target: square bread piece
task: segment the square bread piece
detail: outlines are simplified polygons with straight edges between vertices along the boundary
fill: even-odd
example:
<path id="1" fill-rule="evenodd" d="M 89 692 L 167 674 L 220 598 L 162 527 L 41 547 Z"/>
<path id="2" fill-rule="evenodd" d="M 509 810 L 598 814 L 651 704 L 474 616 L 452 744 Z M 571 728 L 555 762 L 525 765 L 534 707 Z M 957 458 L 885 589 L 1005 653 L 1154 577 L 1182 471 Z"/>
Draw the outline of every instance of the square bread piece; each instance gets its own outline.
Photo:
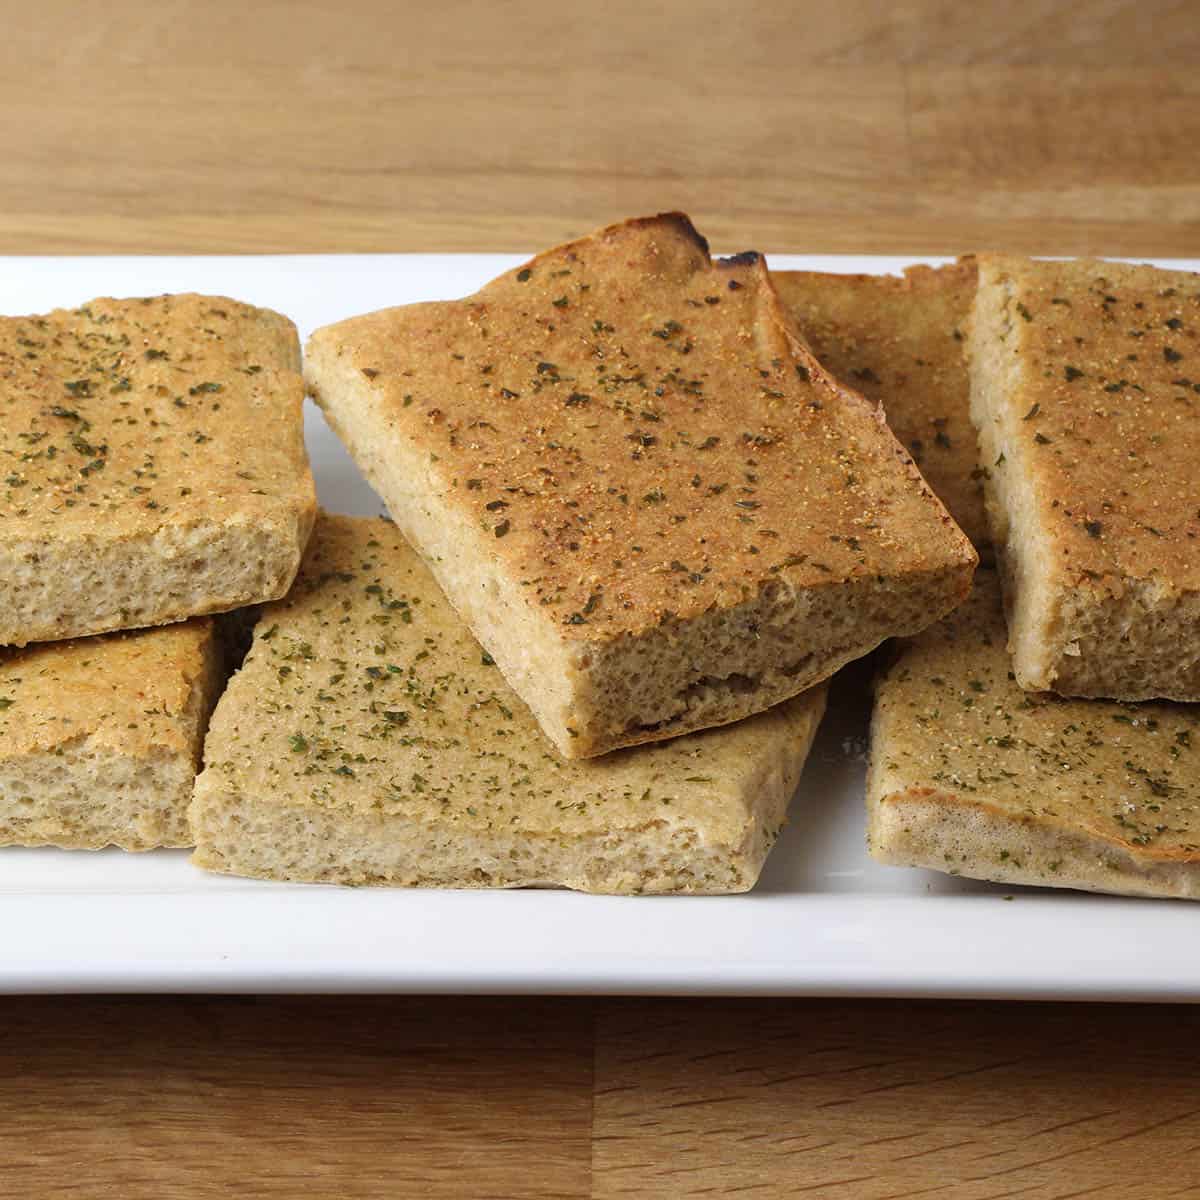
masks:
<path id="1" fill-rule="evenodd" d="M 288 590 L 315 516 L 315 493 L 304 446 L 298 338 L 292 322 L 273 312 L 219 297 L 176 295 L 134 300 L 98 299 L 78 309 L 0 321 L 0 644 L 20 645 L 118 629 L 157 625 L 278 597 Z"/>
<path id="2" fill-rule="evenodd" d="M 1097 261 L 1047 262 L 983 255 L 970 339 L 972 416 L 978 429 L 987 509 L 1004 584 L 1013 668 L 1021 687 L 1081 697 L 1200 699 L 1200 275 Z"/>
<path id="3" fill-rule="evenodd" d="M 110 635 L 0 651 L 0 845 L 41 846 L 92 849 L 113 845 L 132 850 L 191 845 L 187 815 L 207 721 L 225 677 L 224 658 L 211 618 L 199 618 L 167 628 Z"/>
<path id="4" fill-rule="evenodd" d="M 907 268 L 902 276 L 835 274 L 799 271 L 771 272 L 781 299 L 789 309 L 811 351 L 834 376 L 884 408 L 889 427 L 914 458 L 926 480 L 982 555 L 989 552 L 976 435 L 969 413 L 969 381 L 963 346 L 966 324 L 975 295 L 977 273 L 972 260 L 936 268 L 920 265 Z"/>
<path id="5" fill-rule="evenodd" d="M 296 586 L 287 598 L 264 609 L 249 655 L 213 714 L 191 813 L 197 865 L 216 871 L 280 880 L 453 887 L 559 886 L 601 893 L 729 893 L 751 888 L 780 829 L 825 704 L 823 686 L 736 725 L 584 763 L 561 759 L 395 527 L 384 520 L 322 516 Z"/>
<path id="6" fill-rule="evenodd" d="M 834 381 L 802 345 L 760 258 L 753 253 L 715 262 L 685 216 L 673 214 L 626 222 L 537 257 L 464 301 L 416 305 L 369 314 L 318 331 L 307 346 L 308 387 L 452 602 L 563 754 L 574 759 L 732 722 L 798 694 L 894 634 L 915 632 L 962 600 L 976 555 L 885 425 L 878 408 Z"/>
<path id="7" fill-rule="evenodd" d="M 873 720 L 868 785 L 868 838 L 872 856 L 885 863 L 928 868 L 986 880 L 1148 896 L 1200 898 L 1200 709 L 1170 704 L 1133 705 L 1023 692 L 1010 677 L 999 585 L 990 571 L 979 571 L 972 596 L 962 608 L 906 645 L 879 683 Z"/>

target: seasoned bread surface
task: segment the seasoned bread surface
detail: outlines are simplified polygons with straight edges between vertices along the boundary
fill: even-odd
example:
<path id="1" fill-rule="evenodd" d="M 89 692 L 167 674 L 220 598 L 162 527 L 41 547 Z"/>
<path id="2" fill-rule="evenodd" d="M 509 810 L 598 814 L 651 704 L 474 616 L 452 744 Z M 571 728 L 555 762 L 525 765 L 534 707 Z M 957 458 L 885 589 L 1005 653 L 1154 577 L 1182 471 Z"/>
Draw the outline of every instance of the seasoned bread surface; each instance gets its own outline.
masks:
<path id="1" fill-rule="evenodd" d="M 135 300 L 98 299 L 78 309 L 0 321 L 0 644 L 16 644 L 168 622 L 280 596 L 292 580 L 315 514 L 315 493 L 303 441 L 298 339 L 293 324 L 278 314 L 220 297 L 177 295 Z"/>
<path id="2" fill-rule="evenodd" d="M 321 516 L 296 587 L 286 599 L 264 608 L 249 655 L 214 713 L 191 813 L 198 865 L 217 871 L 287 880 L 459 887 L 557 885 L 597 892 L 737 892 L 752 886 L 782 823 L 825 703 L 820 687 L 740 724 L 586 762 L 570 762 L 559 756 L 393 525 L 383 520 Z"/>
<path id="3" fill-rule="evenodd" d="M 190 845 L 187 812 L 207 720 L 224 678 L 223 656 L 210 618 L 200 618 L 166 628 L 110 635 L 0 651 L 0 845 L 53 845 L 77 849 L 116 845 L 131 850 Z"/>
<path id="4" fill-rule="evenodd" d="M 1200 351 L 1200 275 L 1099 261 L 1045 262 L 991 255 L 980 258 L 980 284 L 970 336 L 972 416 L 979 430 L 988 512 L 1004 578 L 1014 672 L 1022 686 L 1067 694 L 1128 699 L 1200 700 Z"/>
<path id="5" fill-rule="evenodd" d="M 458 609 L 564 755 L 581 757 L 739 719 L 806 689 L 892 634 L 913 632 L 960 601 L 976 557 L 870 402 L 834 381 L 803 346 L 757 254 L 714 262 L 687 218 L 674 214 L 620 224 L 535 258 L 466 300 L 384 310 L 319 330 L 308 345 L 306 372 L 310 390 Z"/>
<path id="6" fill-rule="evenodd" d="M 901 276 L 772 271 L 780 297 L 816 358 L 837 378 L 883 407 L 889 426 L 909 452 L 934 491 L 981 553 L 989 552 L 975 433 L 969 414 L 969 384 L 963 341 L 976 286 L 976 268 L 970 260 L 943 267 L 912 266 Z"/>
<path id="7" fill-rule="evenodd" d="M 971 597 L 962 608 L 906 645 L 878 685 L 868 780 L 869 844 L 873 856 L 888 864 L 923 867 L 988 880 L 1151 896 L 1200 898 L 1200 711 L 1180 704 L 1125 704 L 1023 692 L 1010 677 L 999 588 L 992 572 L 980 571 Z"/>

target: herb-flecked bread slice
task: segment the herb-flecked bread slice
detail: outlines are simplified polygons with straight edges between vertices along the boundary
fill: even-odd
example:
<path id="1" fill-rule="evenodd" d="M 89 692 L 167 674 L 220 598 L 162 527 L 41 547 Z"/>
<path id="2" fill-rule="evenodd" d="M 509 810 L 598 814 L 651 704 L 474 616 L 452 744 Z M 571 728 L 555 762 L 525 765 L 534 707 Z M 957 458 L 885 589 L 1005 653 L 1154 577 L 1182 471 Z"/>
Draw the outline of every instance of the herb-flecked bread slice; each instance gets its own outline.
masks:
<path id="1" fill-rule="evenodd" d="M 225 659 L 211 618 L 199 618 L 165 628 L 0 650 L 0 845 L 97 849 L 111 845 L 133 850 L 191 845 L 187 815 L 207 721 L 226 674 Z"/>
<path id="2" fill-rule="evenodd" d="M 0 318 L 0 644 L 20 645 L 118 629 L 157 625 L 278 597 L 291 584 L 315 515 L 315 493 L 303 441 L 298 337 L 291 321 L 273 312 L 221 297 L 178 295 L 130 300 L 98 299 L 80 308 L 31 317 Z"/>
<path id="3" fill-rule="evenodd" d="M 914 632 L 955 605 L 966 592 L 977 556 L 870 403 L 830 378 L 801 343 L 758 254 L 715 261 L 685 216 L 673 214 L 619 224 L 539 256 L 463 301 L 416 305 L 369 314 L 316 331 L 307 348 L 308 387 L 450 599 L 563 755 L 579 758 L 735 721 L 802 692 L 893 634 Z"/>
<path id="4" fill-rule="evenodd" d="M 457 887 L 563 886 L 596 893 L 739 892 L 752 887 L 784 818 L 824 706 L 823 686 L 736 725 L 582 763 L 559 757 L 396 528 L 384 520 L 322 516 L 295 587 L 286 599 L 264 608 L 248 657 L 220 701 L 210 727 L 191 812 L 197 864 L 211 870 L 279 880 Z"/>
<path id="5" fill-rule="evenodd" d="M 1200 700 L 1200 288 L 1200 275 L 1091 260 L 1046 262 L 991 255 L 980 258 L 980 282 L 970 336 L 972 417 L 978 428 L 988 514 L 1004 583 L 1013 669 L 1022 687 L 1097 698 Z"/>
<path id="6" fill-rule="evenodd" d="M 801 271 L 772 271 L 780 296 L 816 357 L 834 376 L 884 408 L 889 427 L 910 452 L 929 484 L 981 554 L 990 553 L 975 432 L 969 414 L 969 382 L 962 340 L 976 289 L 976 268 L 971 260 L 936 268 L 919 265 L 907 268 L 902 276 L 851 275 Z"/>
<path id="7" fill-rule="evenodd" d="M 906 645 L 879 683 L 873 720 L 868 787 L 868 841 L 873 856 L 884 863 L 928 868 L 985 880 L 1148 896 L 1200 898 L 1200 710 L 1177 704 L 1134 705 L 1023 692 L 1010 677 L 999 586 L 991 571 L 979 571 L 972 595 L 965 606 Z"/>

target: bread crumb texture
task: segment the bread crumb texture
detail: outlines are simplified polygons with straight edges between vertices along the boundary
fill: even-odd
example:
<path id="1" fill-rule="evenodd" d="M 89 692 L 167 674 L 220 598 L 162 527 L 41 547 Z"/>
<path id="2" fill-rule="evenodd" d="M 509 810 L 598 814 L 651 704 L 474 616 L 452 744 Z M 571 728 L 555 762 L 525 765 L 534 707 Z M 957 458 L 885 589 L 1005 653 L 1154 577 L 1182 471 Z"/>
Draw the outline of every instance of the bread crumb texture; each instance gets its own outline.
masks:
<path id="1" fill-rule="evenodd" d="M 618 225 L 541 255 L 465 300 L 384 310 L 317 331 L 308 347 L 308 387 L 459 610 L 565 755 L 584 756 L 738 719 L 800 692 L 893 634 L 915 632 L 964 596 L 976 556 L 871 403 L 833 379 L 802 344 L 758 254 L 711 261 L 706 244 L 683 215 L 671 214 Z"/>
<path id="2" fill-rule="evenodd" d="M 224 677 L 223 656 L 210 618 L 200 618 L 167 628 L 110 635 L 0 651 L 0 845 L 96 848 L 114 844 L 130 851 L 190 844 L 187 813 L 207 720 Z"/>
<path id="3" fill-rule="evenodd" d="M 1022 686 L 1074 695 L 1127 699 L 1200 700 L 1200 275 L 1091 260 L 1046 262 L 983 255 L 971 337 L 972 409 L 979 432 L 988 511 L 1005 583 L 1014 671 Z"/>
<path id="4" fill-rule="evenodd" d="M 969 415 L 969 382 L 964 352 L 965 330 L 976 288 L 977 272 L 972 259 L 944 267 L 912 266 L 899 276 L 783 271 L 771 272 L 782 301 L 790 311 L 807 345 L 833 376 L 883 407 L 889 427 L 910 453 L 929 484 L 980 552 L 988 552 L 989 542 L 982 495 L 983 468 L 979 467 L 975 431 Z"/>
<path id="5" fill-rule="evenodd" d="M 968 604 L 906 645 L 879 683 L 874 715 L 868 784 L 869 844 L 873 856 L 886 863 L 923 867 L 985 880 L 1151 896 L 1200 898 L 1200 710 L 1182 704 L 1129 704 L 1023 692 L 1010 676 L 999 587 L 992 572 L 980 571 Z"/>
<path id="6" fill-rule="evenodd" d="M 266 878 L 346 883 L 471 887 L 562 886 L 596 892 L 737 892 L 751 888 L 782 825 L 825 702 L 821 687 L 737 725 L 583 762 L 564 760 L 554 749 L 394 526 L 383 520 L 322 516 L 295 587 L 286 599 L 264 608 L 248 657 L 220 701 L 211 725 L 191 813 L 198 865 L 214 870 Z"/>
<path id="7" fill-rule="evenodd" d="M 132 300 L 97 299 L 77 309 L 30 317 L 0 318 L 0 644 L 22 644 L 166 622 L 277 597 L 290 585 L 315 515 L 315 492 L 304 446 L 298 339 L 292 322 L 275 313 L 219 297 L 176 295 Z"/>

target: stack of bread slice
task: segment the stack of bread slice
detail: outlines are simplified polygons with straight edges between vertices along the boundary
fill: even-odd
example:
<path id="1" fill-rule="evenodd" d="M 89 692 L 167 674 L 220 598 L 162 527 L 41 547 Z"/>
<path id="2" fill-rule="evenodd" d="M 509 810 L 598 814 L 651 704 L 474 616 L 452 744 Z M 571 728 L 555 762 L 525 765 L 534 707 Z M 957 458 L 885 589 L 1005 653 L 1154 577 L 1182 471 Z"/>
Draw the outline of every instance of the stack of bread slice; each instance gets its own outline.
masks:
<path id="1" fill-rule="evenodd" d="M 317 330 L 307 348 L 302 383 L 297 332 L 286 317 L 223 298 L 173 295 L 0 320 L 0 646 L 0 844 L 143 848 L 192 845 L 202 868 L 289 881 L 465 887 L 561 886 L 602 893 L 728 893 L 752 888 L 784 823 L 836 671 L 889 642 L 877 691 L 867 796 L 870 850 L 883 861 L 993 879 L 1155 895 L 1194 895 L 1200 885 L 1200 787 L 1189 702 L 1200 699 L 1200 493 L 1200 281 L 1186 274 L 1097 262 L 1049 263 L 989 255 L 887 278 L 770 271 L 755 252 L 718 260 L 684 215 L 628 220 L 534 257 L 463 300 L 388 308 Z M 387 507 L 389 519 L 319 514 L 300 424 L 305 386 Z"/>
<path id="2" fill-rule="evenodd" d="M 623 223 L 535 257 L 464 300 L 383 310 L 316 331 L 306 350 L 307 386 L 384 501 L 395 524 L 322 517 L 297 589 L 262 613 L 248 658 L 216 709 L 192 815 L 199 864 L 267 878 L 457 886 L 563 885 L 599 892 L 732 892 L 751 888 L 779 831 L 824 705 L 826 679 L 888 638 L 915 633 L 958 605 L 968 590 L 977 555 L 870 401 L 826 372 L 803 340 L 758 254 L 715 261 L 687 218 L 674 214 Z"/>
<path id="3" fill-rule="evenodd" d="M 998 572 L 981 572 L 969 604 L 903 647 L 880 681 L 874 720 L 868 799 L 871 850 L 882 861 L 993 880 L 1145 895 L 1200 896 L 1200 745 L 1194 738 L 1200 690 L 1200 275 L 1090 260 L 1050 263 L 989 254 L 978 259 L 978 284 L 966 330 L 970 417 L 978 433 L 978 467 Z"/>
<path id="4" fill-rule="evenodd" d="M 207 721 L 227 673 L 229 637 L 217 615 L 280 597 L 292 583 L 315 517 L 315 494 L 302 437 L 298 333 L 286 317 L 224 298 L 181 294 L 136 300 L 99 299 L 76 310 L 0 320 L 0 755 L 0 845 L 146 848 L 192 844 L 187 815 Z"/>

